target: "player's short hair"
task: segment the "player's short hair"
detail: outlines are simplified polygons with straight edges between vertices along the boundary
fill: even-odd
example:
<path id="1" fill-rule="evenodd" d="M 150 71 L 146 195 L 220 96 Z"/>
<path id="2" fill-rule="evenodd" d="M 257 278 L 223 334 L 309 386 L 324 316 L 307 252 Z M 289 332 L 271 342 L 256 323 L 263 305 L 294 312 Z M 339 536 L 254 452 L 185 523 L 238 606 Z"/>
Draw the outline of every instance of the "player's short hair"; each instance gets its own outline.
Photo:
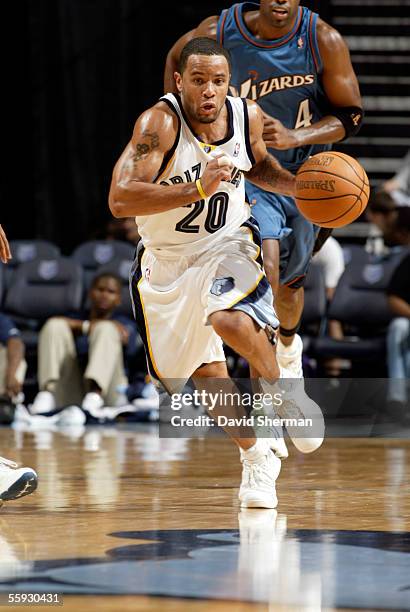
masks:
<path id="1" fill-rule="evenodd" d="M 113 272 L 112 272 L 106 271 L 108 272 L 102 272 L 98 273 L 95 277 L 93 277 L 91 284 L 90 289 L 93 289 L 98 283 L 101 279 L 106 278 L 114 279 L 118 287 L 119 292 L 121 293 L 122 287 L 122 280 L 119 275 Z"/>
<path id="2" fill-rule="evenodd" d="M 232 73 L 230 53 L 215 40 L 207 37 L 199 37 L 193 39 L 186 44 L 181 51 L 179 63 L 179 73 L 182 74 L 186 67 L 189 56 L 194 55 L 205 55 L 209 56 L 214 55 L 221 55 L 225 57 L 228 63 L 229 71 Z"/>

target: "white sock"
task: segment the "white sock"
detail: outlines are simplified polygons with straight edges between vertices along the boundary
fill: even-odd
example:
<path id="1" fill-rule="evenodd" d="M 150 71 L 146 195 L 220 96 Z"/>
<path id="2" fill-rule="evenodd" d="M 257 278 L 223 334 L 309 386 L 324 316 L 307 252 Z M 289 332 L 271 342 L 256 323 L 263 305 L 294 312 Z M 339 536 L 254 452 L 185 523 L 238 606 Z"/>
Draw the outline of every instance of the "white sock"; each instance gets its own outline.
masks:
<path id="1" fill-rule="evenodd" d="M 291 378 L 293 377 L 291 372 L 286 368 L 283 367 L 279 365 L 280 373 L 280 378 Z"/>
<path id="2" fill-rule="evenodd" d="M 295 350 L 295 340 L 296 336 L 294 336 L 292 340 L 292 343 L 288 346 L 284 345 L 279 337 L 278 341 L 277 348 L 280 353 L 283 354 L 290 354 L 294 352 Z"/>

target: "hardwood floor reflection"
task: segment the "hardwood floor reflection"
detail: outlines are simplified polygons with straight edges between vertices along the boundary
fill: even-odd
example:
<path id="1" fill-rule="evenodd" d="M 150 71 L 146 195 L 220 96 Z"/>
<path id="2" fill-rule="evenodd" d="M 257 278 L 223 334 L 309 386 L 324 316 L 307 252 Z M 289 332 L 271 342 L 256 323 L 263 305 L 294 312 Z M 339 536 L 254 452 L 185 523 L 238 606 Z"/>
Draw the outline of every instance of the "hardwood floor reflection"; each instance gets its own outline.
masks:
<path id="1" fill-rule="evenodd" d="M 0 579 L 10 581 L 10 572 L 20 576 L 34 567 L 47 568 L 47 561 L 72 560 L 98 563 L 130 546 L 144 546 L 148 550 L 155 539 L 152 533 L 174 530 L 226 530 L 227 546 L 239 528 L 237 495 L 241 471 L 238 451 L 228 440 L 208 440 L 158 439 L 155 424 L 135 427 L 94 427 L 85 431 L 51 432 L 24 432 L 0 428 L 1 455 L 36 468 L 40 478 L 37 492 L 16 502 L 5 504 L 0 512 Z M 282 463 L 282 471 L 277 484 L 279 503 L 277 510 L 285 530 L 410 532 L 410 442 L 405 440 L 359 439 L 327 439 L 320 450 L 311 455 L 301 455 L 289 443 L 290 457 Z M 65 595 L 65 610 L 81 609 L 86 601 L 87 609 L 108 610 L 231 611 L 288 610 L 299 608 L 283 604 L 157 597 L 142 595 Z M 145 539 L 143 532 L 152 532 Z"/>

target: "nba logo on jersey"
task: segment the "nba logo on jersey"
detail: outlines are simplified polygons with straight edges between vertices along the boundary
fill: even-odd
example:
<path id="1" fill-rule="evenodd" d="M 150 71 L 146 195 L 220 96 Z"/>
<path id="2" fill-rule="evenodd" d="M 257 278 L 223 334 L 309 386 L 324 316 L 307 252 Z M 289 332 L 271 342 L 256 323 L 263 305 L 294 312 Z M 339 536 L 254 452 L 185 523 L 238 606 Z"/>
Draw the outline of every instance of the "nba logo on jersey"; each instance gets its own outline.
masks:
<path id="1" fill-rule="evenodd" d="M 298 48 L 301 49 L 304 47 L 304 41 L 302 37 L 299 37 L 298 41 L 297 42 Z"/>
<path id="2" fill-rule="evenodd" d="M 233 156 L 236 157 L 239 155 L 240 149 L 240 144 L 238 141 L 235 145 L 234 152 L 233 151 Z"/>

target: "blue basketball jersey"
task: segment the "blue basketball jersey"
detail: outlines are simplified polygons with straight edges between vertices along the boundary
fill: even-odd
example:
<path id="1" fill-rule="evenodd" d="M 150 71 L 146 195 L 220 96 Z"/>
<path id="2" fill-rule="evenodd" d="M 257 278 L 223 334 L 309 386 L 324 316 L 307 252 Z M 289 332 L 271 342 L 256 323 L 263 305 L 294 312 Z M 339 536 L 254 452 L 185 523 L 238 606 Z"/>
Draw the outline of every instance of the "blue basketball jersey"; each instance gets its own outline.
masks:
<path id="1" fill-rule="evenodd" d="M 260 9 L 258 4 L 246 2 L 236 4 L 222 12 L 218 21 L 217 32 L 217 40 L 230 52 L 232 59 L 231 93 L 236 96 L 245 97 L 256 101 L 267 114 L 279 120 L 289 129 L 295 129 L 311 125 L 327 114 L 328 104 L 321 81 L 322 64 L 316 34 L 317 14 L 304 7 L 299 7 L 298 15 L 293 29 L 281 38 L 269 41 L 256 38 L 247 28 L 243 12 Z M 294 171 L 310 156 L 321 151 L 330 149 L 331 145 L 309 145 L 286 151 L 271 149 L 271 153 L 289 170 Z"/>

